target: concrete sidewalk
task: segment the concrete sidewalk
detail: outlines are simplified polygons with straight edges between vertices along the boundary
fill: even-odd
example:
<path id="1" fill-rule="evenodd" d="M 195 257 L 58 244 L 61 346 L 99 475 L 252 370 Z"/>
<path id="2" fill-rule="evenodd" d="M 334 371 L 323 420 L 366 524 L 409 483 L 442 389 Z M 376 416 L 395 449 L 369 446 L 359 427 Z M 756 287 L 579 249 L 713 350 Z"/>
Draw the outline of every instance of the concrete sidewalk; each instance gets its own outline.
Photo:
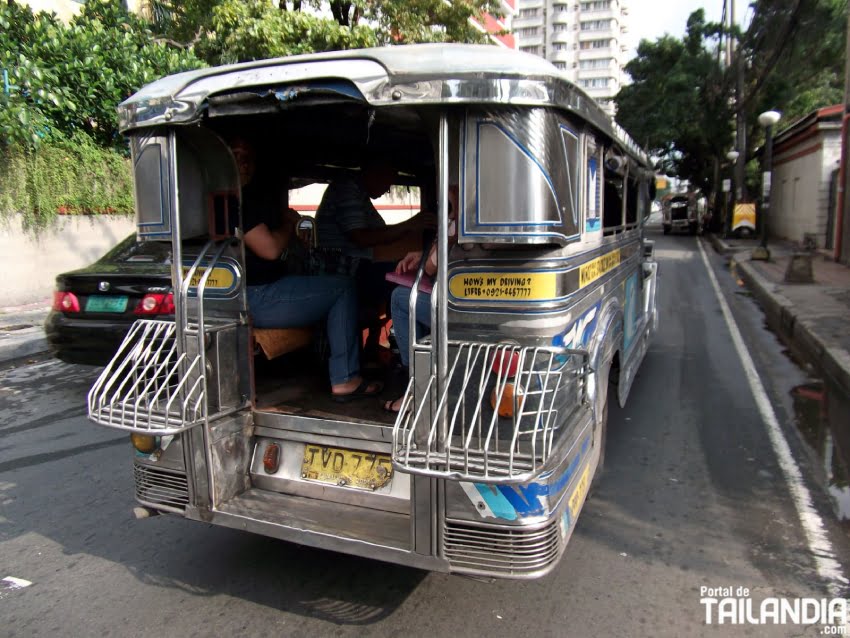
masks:
<path id="1" fill-rule="evenodd" d="M 44 332 L 43 324 L 49 311 L 50 300 L 46 300 L 19 306 L 0 308 L 0 365 L 15 360 L 33 356 L 47 352 L 48 348 Z"/>
<path id="2" fill-rule="evenodd" d="M 710 235 L 710 241 L 718 252 L 730 255 L 732 269 L 749 289 L 764 309 L 768 324 L 795 353 L 814 365 L 850 395 L 850 269 L 817 252 L 812 257 L 814 283 L 785 283 L 785 273 L 795 246 L 787 242 L 770 240 L 771 261 L 751 261 L 750 256 L 753 248 L 758 244 L 758 240 L 725 240 Z"/>

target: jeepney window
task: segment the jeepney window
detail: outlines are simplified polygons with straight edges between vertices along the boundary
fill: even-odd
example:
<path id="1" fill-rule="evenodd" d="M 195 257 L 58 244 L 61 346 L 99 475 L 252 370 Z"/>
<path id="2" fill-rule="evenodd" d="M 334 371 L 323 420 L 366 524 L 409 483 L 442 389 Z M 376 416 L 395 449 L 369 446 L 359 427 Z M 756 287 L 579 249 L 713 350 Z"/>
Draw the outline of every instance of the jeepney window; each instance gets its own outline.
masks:
<path id="1" fill-rule="evenodd" d="M 564 199 L 564 212 L 566 217 L 572 219 L 575 226 L 579 225 L 578 214 L 578 197 L 579 191 L 577 187 L 579 180 L 578 175 L 579 139 L 576 133 L 562 125 L 560 127 L 564 146 L 565 160 L 566 167 L 567 193 Z"/>
<path id="2" fill-rule="evenodd" d="M 621 228 L 623 221 L 623 178 L 615 173 L 606 173 L 604 180 L 603 219 L 603 228 L 606 234 L 613 233 L 615 229 Z"/>
<path id="3" fill-rule="evenodd" d="M 159 226 L 166 223 L 163 202 L 164 198 L 161 167 L 162 165 L 161 148 L 160 144 L 152 143 L 144 147 L 135 165 L 135 196 L 137 208 L 137 219 L 140 226 Z"/>
<path id="4" fill-rule="evenodd" d="M 461 136 L 462 141 L 460 161 L 462 186 L 463 214 L 459 243 L 485 239 L 508 243 L 541 243 L 552 240 L 562 243 L 579 238 L 582 229 L 579 200 L 584 197 L 579 184 L 584 167 L 580 166 L 582 137 L 577 127 L 555 110 L 518 108 L 500 108 L 489 110 L 471 110 L 467 112 Z"/>
<path id="5" fill-rule="evenodd" d="M 557 195 L 553 184 L 535 156 L 524 147 L 500 122 L 478 122 L 478 151 L 479 165 L 476 188 L 478 195 L 477 220 L 483 225 L 557 224 L 560 220 Z"/>
<path id="6" fill-rule="evenodd" d="M 636 224 L 638 217 L 638 184 L 633 178 L 629 177 L 626 181 L 626 200 L 625 204 L 626 214 L 626 224 L 627 226 Z"/>
<path id="7" fill-rule="evenodd" d="M 595 232 L 602 229 L 601 209 L 602 205 L 602 170 L 601 147 L 592 139 L 588 137 L 587 148 L 587 168 L 586 173 L 587 183 L 586 200 L 585 232 Z"/>
<path id="8" fill-rule="evenodd" d="M 640 223 L 648 216 L 648 203 L 650 199 L 649 194 L 650 186 L 646 179 L 639 181 L 637 192 L 637 218 Z"/>

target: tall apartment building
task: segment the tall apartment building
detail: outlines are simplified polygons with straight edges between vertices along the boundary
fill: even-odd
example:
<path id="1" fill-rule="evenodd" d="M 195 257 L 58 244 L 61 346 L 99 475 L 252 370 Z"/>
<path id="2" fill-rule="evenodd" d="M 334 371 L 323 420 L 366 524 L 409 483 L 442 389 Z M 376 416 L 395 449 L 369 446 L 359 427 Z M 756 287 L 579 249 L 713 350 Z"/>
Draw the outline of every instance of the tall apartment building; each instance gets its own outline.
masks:
<path id="1" fill-rule="evenodd" d="M 602 105 L 609 114 L 614 115 L 613 97 L 618 92 L 622 82 L 627 47 L 625 37 L 627 32 L 628 10 L 623 0 L 518 0 L 518 11 L 514 14 L 512 26 L 520 50 L 544 57 L 564 72 L 567 78 L 582 88 Z"/>

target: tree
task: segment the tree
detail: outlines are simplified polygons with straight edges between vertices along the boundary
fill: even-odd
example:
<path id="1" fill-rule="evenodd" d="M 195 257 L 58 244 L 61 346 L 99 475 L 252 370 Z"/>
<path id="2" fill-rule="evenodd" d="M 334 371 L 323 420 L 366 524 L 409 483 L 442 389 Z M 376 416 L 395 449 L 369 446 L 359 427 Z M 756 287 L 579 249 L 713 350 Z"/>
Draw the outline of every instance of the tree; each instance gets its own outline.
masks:
<path id="1" fill-rule="evenodd" d="M 193 47 L 210 65 L 275 57 L 310 52 L 418 42 L 486 42 L 488 37 L 472 24 L 471 18 L 480 18 L 484 12 L 500 16 L 500 3 L 496 0 L 461 0 L 453 2 L 437 0 L 333 0 L 328 3 L 331 17 L 320 16 L 320 0 L 276 0 L 185 0 L 150 0 L 149 13 L 154 21 L 153 28 L 167 41 Z"/>
<path id="2" fill-rule="evenodd" d="M 0 146 L 19 144 L 35 146 L 52 135 L 61 134 L 69 137 L 83 131 L 103 145 L 119 144 L 116 106 L 144 85 L 164 75 L 201 66 L 202 62 L 190 52 L 155 41 L 146 23 L 126 11 L 118 0 L 90 0 L 67 27 L 46 13 L 33 14 L 30 9 L 16 4 L 0 6 L 0 65 L 8 74 L 12 87 L 0 97 Z"/>
<path id="3" fill-rule="evenodd" d="M 619 122 L 635 140 L 663 162 L 667 171 L 688 180 L 708 194 L 713 186 L 715 162 L 725 155 L 731 135 L 731 112 L 725 88 L 723 70 L 718 63 L 716 49 L 721 28 L 717 25 L 705 22 L 703 10 L 697 10 L 689 18 L 684 40 L 665 35 L 654 42 L 643 40 L 638 47 L 637 56 L 625 66 L 633 82 L 624 86 L 615 98 Z"/>
<path id="4" fill-rule="evenodd" d="M 752 117 L 765 110 L 774 109 L 783 112 L 784 122 L 789 123 L 815 109 L 843 102 L 847 0 L 758 0 L 754 5 L 753 19 L 742 39 L 741 51 L 747 62 L 745 107 Z"/>

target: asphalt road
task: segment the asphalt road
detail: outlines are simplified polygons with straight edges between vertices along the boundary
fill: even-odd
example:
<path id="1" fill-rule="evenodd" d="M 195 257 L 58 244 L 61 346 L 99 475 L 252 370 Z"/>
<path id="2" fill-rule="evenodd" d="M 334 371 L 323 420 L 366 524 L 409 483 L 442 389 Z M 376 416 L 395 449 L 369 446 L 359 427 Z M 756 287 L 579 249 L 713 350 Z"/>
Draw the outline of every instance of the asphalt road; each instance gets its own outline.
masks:
<path id="1" fill-rule="evenodd" d="M 753 597 L 827 597 L 830 584 L 821 578 L 717 302 L 694 237 L 664 237 L 653 231 L 660 268 L 660 327 L 624 409 L 611 409 L 605 473 L 586 506 L 561 564 L 553 574 L 537 582 L 490 582 L 423 572 L 307 548 L 167 516 L 138 521 L 133 518 L 131 455 L 124 435 L 90 425 L 84 417 L 85 395 L 97 371 L 46 359 L 0 370 L 0 578 L 16 577 L 32 584 L 17 588 L 0 583 L 0 636 L 369 636 L 545 636 L 820 635 L 821 627 L 706 625 L 700 587 L 747 587 Z M 790 388 L 805 380 L 805 374 L 786 358 L 774 337 L 764 329 L 760 310 L 741 292 L 719 256 L 709 256 L 819 512 L 828 521 L 826 533 L 843 567 L 850 565 L 850 548 L 844 530 L 830 520 L 830 508 L 812 469 L 815 462 L 794 431 Z"/>

